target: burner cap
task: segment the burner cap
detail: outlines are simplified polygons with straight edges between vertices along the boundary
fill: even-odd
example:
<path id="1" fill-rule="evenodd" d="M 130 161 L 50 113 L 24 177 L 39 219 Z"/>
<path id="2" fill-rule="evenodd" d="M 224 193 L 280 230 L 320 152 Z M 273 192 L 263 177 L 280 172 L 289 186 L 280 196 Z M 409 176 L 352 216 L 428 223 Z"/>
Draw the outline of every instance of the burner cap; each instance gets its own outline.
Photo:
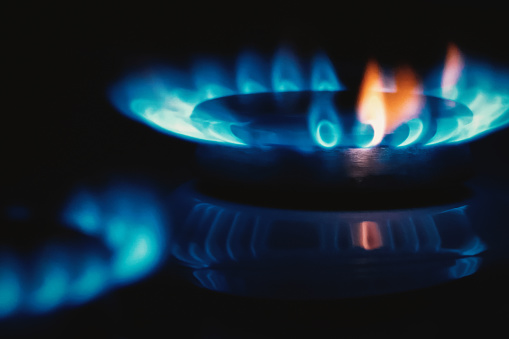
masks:
<path id="1" fill-rule="evenodd" d="M 231 126 L 232 133 L 250 147 L 265 147 L 270 146 L 291 147 L 310 152 L 313 148 L 352 147 L 357 148 L 367 144 L 373 139 L 374 131 L 370 125 L 362 124 L 357 120 L 356 109 L 358 95 L 357 91 L 300 91 L 295 92 L 261 93 L 228 96 L 206 101 L 196 106 L 191 116 L 192 121 L 206 129 L 218 121 Z M 411 145 L 425 145 L 436 135 L 439 121 L 449 121 L 469 123 L 474 115 L 468 107 L 458 102 L 431 96 L 421 95 L 424 105 L 418 119 L 426 126 L 420 133 L 418 140 L 413 141 Z M 386 135 L 381 145 L 394 146 L 403 145 L 411 133 L 411 123 L 403 123 L 393 133 Z M 388 100 L 397 96 L 397 93 L 384 92 L 384 97 Z"/>

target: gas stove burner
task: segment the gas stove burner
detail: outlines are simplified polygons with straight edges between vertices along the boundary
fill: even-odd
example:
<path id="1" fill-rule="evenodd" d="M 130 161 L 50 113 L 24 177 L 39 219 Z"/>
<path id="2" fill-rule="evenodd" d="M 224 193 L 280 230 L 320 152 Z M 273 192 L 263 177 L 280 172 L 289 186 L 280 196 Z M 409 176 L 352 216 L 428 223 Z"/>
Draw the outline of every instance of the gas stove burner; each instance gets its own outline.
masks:
<path id="1" fill-rule="evenodd" d="M 471 121 L 474 115 L 469 108 L 453 101 L 430 96 L 420 96 L 420 101 L 425 103 L 423 109 L 426 113 L 427 131 L 420 131 L 419 142 L 413 142 L 414 135 L 410 124 L 404 124 L 383 140 L 381 146 L 365 148 L 376 136 L 373 127 L 358 125 L 355 107 L 358 93 L 351 91 L 298 92 L 268 93 L 229 96 L 207 101 L 197 106 L 192 115 L 196 123 L 218 120 L 238 125 L 231 128 L 234 133 L 253 146 L 249 148 L 203 144 L 198 148 L 197 159 L 202 177 L 217 181 L 235 182 L 240 184 L 286 187 L 303 189 L 339 186 L 346 188 L 393 189 L 428 187 L 432 185 L 453 185 L 466 179 L 470 174 L 469 148 L 462 144 L 432 147 L 440 121 L 458 118 Z M 399 93 L 381 93 L 389 101 Z M 391 147 L 395 144 L 404 145 L 412 142 L 412 147 Z M 343 127 L 341 132 L 337 126 Z"/>
<path id="2" fill-rule="evenodd" d="M 463 58 L 456 46 L 450 45 L 444 67 L 422 81 L 409 66 L 387 71 L 373 61 L 368 62 L 359 90 L 344 86 L 326 54 L 319 53 L 312 59 L 309 71 L 303 70 L 298 59 L 289 49 L 281 48 L 269 65 L 255 52 L 242 53 L 233 72 L 216 60 L 205 60 L 196 64 L 189 73 L 172 69 L 156 69 L 133 75 L 118 83 L 111 93 L 112 101 L 120 111 L 133 118 L 138 119 L 163 132 L 199 143 L 197 158 L 204 178 L 227 182 L 257 185 L 315 188 L 331 187 L 381 189 L 416 188 L 458 183 L 468 177 L 470 172 L 468 142 L 507 125 L 509 121 L 509 77 L 504 71 Z"/>
<path id="3" fill-rule="evenodd" d="M 293 108 L 292 97 L 297 92 L 335 92 L 350 89 L 342 83 L 331 61 L 325 54 L 319 53 L 312 59 L 310 69 L 304 70 L 300 61 L 290 50 L 283 48 L 276 53 L 271 64 L 253 50 L 240 54 L 234 70 L 228 68 L 222 60 L 204 59 L 194 64 L 189 71 L 167 67 L 150 67 L 142 72 L 132 74 L 116 84 L 110 93 L 113 104 L 127 116 L 139 120 L 160 131 L 197 142 L 249 148 L 267 144 L 289 145 L 303 152 L 309 151 L 309 140 L 315 140 L 314 146 L 326 148 L 341 147 L 371 147 L 384 144 L 396 147 L 454 145 L 467 142 L 507 125 L 509 121 L 509 95 L 508 91 L 509 77 L 506 71 L 463 57 L 455 46 L 451 45 L 443 67 L 429 73 L 422 83 L 410 68 L 402 67 L 395 71 L 383 69 L 372 62 L 368 64 L 360 92 L 356 132 L 360 133 L 360 140 L 352 139 L 350 122 L 344 112 L 335 110 L 342 107 L 318 100 L 315 105 L 308 105 L 308 128 L 303 128 L 302 120 L 296 121 L 299 133 L 292 133 L 293 123 L 289 126 L 278 125 L 276 130 L 264 130 L 266 120 L 262 117 L 255 119 L 257 130 L 250 130 L 253 117 L 226 111 L 210 111 L 218 102 L 207 104 L 209 100 L 239 95 L 256 95 L 244 97 L 224 99 L 224 103 L 238 100 L 244 113 L 256 113 L 241 103 L 240 99 L 253 102 L 255 98 L 263 98 L 257 107 L 277 108 L 278 116 L 289 111 L 280 105 L 270 105 L 271 101 L 281 98 Z M 429 113 L 430 104 L 422 103 L 422 99 L 434 101 L 440 106 L 453 103 L 459 109 L 440 109 Z M 297 100 L 309 101 L 314 95 L 307 93 L 297 94 Z M 352 106 L 352 98 L 347 94 L 338 94 L 335 98 L 340 98 Z M 279 120 L 275 118 L 268 121 L 273 128 Z M 206 111 L 198 115 L 196 110 L 200 105 Z M 255 112 L 266 117 L 267 112 Z M 370 134 L 373 138 L 370 142 L 366 139 Z M 429 96 L 445 99 L 440 101 Z M 466 105 L 471 112 L 463 110 Z"/>

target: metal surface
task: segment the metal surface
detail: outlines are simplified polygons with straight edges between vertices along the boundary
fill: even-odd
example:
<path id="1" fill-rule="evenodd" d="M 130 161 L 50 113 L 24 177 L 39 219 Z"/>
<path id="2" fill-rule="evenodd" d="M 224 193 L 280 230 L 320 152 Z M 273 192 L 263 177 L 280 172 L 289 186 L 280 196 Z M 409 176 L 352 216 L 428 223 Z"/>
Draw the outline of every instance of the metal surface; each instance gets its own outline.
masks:
<path id="1" fill-rule="evenodd" d="M 307 154 L 285 148 L 262 149 L 258 148 L 247 149 L 213 145 L 200 145 L 197 150 L 196 157 L 199 172 L 205 181 L 261 187 L 275 187 L 296 190 L 341 188 L 387 190 L 398 190 L 402 189 L 440 187 L 458 184 L 468 178 L 472 172 L 469 145 L 434 147 L 420 147 L 398 148 L 385 147 L 365 148 L 337 148 L 330 150 L 319 150 Z"/>

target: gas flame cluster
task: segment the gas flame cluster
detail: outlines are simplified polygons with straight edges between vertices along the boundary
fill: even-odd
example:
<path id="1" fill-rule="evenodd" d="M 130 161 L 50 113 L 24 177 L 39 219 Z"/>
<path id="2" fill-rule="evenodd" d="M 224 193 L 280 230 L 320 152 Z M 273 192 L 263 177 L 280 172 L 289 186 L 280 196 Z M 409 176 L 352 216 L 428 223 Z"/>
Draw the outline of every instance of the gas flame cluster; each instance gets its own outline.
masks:
<path id="1" fill-rule="evenodd" d="M 308 114 L 309 133 L 314 144 L 307 147 L 371 147 L 379 145 L 387 145 L 393 147 L 405 147 L 413 145 L 430 146 L 465 142 L 507 125 L 509 121 L 509 73 L 479 62 L 467 60 L 455 45 L 450 44 L 446 54 L 445 63 L 422 82 L 410 67 L 404 66 L 396 69 L 391 77 L 373 60 L 367 64 L 358 99 L 357 112 L 358 128 L 354 129 L 358 139 L 354 146 L 341 139 L 345 131 L 338 118 L 340 114 L 332 103 L 319 101 L 311 105 Z M 163 132 L 198 142 L 212 142 L 242 147 L 261 146 L 250 140 L 246 140 L 235 133 L 236 127 L 249 128 L 249 123 L 210 117 L 205 124 L 202 118 L 198 123 L 193 115 L 193 110 L 197 105 L 210 99 L 241 94 L 307 91 L 336 91 L 347 90 L 339 78 L 330 59 L 323 53 L 316 54 L 311 60 L 309 70 L 304 72 L 300 61 L 288 48 L 282 48 L 275 53 L 272 61 L 268 62 L 258 53 L 250 51 L 239 54 L 234 71 L 214 59 L 205 59 L 195 63 L 187 73 L 170 68 L 157 68 L 129 76 L 112 87 L 111 100 L 118 109 L 129 117 L 139 120 Z M 429 95 L 451 100 L 464 104 L 472 111 L 473 116 L 435 116 L 431 125 L 425 106 L 425 98 Z M 302 140 L 285 140 L 282 145 L 298 149 L 302 147 Z M 393 134 L 404 135 L 397 138 L 385 138 Z"/>
<path id="2" fill-rule="evenodd" d="M 155 270 L 163 260 L 164 248 L 166 244 L 166 229 L 167 225 L 158 200 L 152 192 L 143 186 L 116 184 L 103 191 L 96 192 L 84 187 L 71 196 L 63 212 L 63 225 L 84 234 L 77 245 L 61 240 L 49 241 L 25 258 L 13 251 L 0 250 L 0 319 L 17 314 L 38 314 L 50 312 L 64 306 L 75 306 L 89 301 L 116 287 L 137 281 Z M 93 238 L 97 241 L 86 241 Z"/>
<path id="3" fill-rule="evenodd" d="M 373 126 L 374 134 L 372 141 L 366 146 L 374 146 L 381 143 L 385 135 L 391 133 L 398 127 L 404 123 L 418 116 L 422 109 L 423 103 L 422 89 L 415 73 L 408 67 L 403 67 L 397 70 L 394 77 L 394 88 L 392 89 L 395 95 L 390 96 L 384 95 L 387 87 L 383 82 L 382 72 L 379 66 L 372 60 L 367 66 L 359 97 L 358 110 L 358 116 L 359 122 Z"/>

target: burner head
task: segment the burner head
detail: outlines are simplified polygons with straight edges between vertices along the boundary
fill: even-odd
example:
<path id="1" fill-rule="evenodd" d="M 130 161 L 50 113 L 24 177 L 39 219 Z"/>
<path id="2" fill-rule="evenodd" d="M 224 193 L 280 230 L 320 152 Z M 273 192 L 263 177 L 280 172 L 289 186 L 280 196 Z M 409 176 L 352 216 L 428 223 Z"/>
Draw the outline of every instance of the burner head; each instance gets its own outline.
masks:
<path id="1" fill-rule="evenodd" d="M 259 148 L 249 149 L 212 145 L 199 145 L 197 149 L 197 158 L 198 170 L 202 179 L 220 184 L 244 185 L 258 188 L 277 187 L 290 190 L 307 190 L 340 188 L 386 190 L 423 189 L 456 185 L 469 178 L 472 173 L 469 148 L 465 145 L 424 148 L 415 147 L 400 149 L 388 147 L 362 148 L 337 148 L 330 150 L 321 150 L 307 154 L 284 148 L 277 148 L 265 150 Z"/>
<path id="2" fill-rule="evenodd" d="M 232 120 L 232 130 L 243 140 L 248 140 L 251 147 L 239 147 L 211 144 L 198 145 L 197 160 L 202 178 L 223 184 L 228 183 L 260 187 L 275 187 L 296 190 L 341 188 L 386 190 L 446 186 L 461 182 L 470 176 L 471 172 L 469 147 L 464 144 L 452 144 L 433 146 L 439 127 L 438 122 L 444 119 L 471 118 L 473 113 L 465 106 L 453 101 L 424 95 L 424 116 L 418 118 L 428 120 L 426 130 L 420 130 L 418 141 L 407 142 L 412 136 L 411 125 L 404 124 L 386 136 L 380 146 L 364 148 L 373 138 L 374 132 L 370 126 L 360 124 L 356 118 L 355 109 L 357 93 L 350 91 L 335 92 L 298 92 L 266 93 L 232 96 L 206 101 L 195 108 L 192 117 L 194 121 Z M 313 108 L 322 107 L 320 114 L 313 114 Z M 383 93 L 390 97 L 391 93 Z M 404 147 L 405 143 L 412 145 Z"/>
<path id="3" fill-rule="evenodd" d="M 201 129 L 212 129 L 217 121 L 231 129 L 231 133 L 244 143 L 243 147 L 289 147 L 305 152 L 312 152 L 317 149 L 346 148 L 366 148 L 374 138 L 375 132 L 373 126 L 359 122 L 357 104 L 359 96 L 358 91 L 300 91 L 296 92 L 262 93 L 227 96 L 206 101 L 196 106 L 191 116 L 192 121 Z M 440 144 L 443 138 L 452 131 L 472 121 L 473 113 L 467 106 L 454 101 L 431 96 L 415 95 L 423 105 L 417 118 L 401 122 L 396 129 L 385 135 L 379 146 L 403 147 L 414 146 L 432 146 Z M 389 102 L 397 102 L 399 96 L 397 92 L 379 92 Z M 391 118 L 391 112 L 387 112 L 386 117 L 388 123 Z M 218 135 L 223 131 L 217 130 Z"/>
<path id="4" fill-rule="evenodd" d="M 304 61 L 283 45 L 275 54 L 272 62 L 256 51 L 245 51 L 238 55 L 236 62 L 224 62 L 214 57 L 199 58 L 186 69 L 169 65 L 144 68 L 125 77 L 110 89 L 110 98 L 117 109 L 129 117 L 140 121 L 161 132 L 198 143 L 213 143 L 235 147 L 290 147 L 309 153 L 315 148 L 355 148 L 379 145 L 395 147 L 452 145 L 471 141 L 509 124 L 509 77 L 505 69 L 464 58 L 456 46 L 450 44 L 444 64 L 429 72 L 416 74 L 408 65 L 386 70 L 372 60 L 368 62 L 357 92 L 355 64 L 345 65 L 343 75 L 349 79 L 347 86 L 341 82 L 331 60 L 323 53 L 315 53 L 307 69 L 302 68 Z"/>

